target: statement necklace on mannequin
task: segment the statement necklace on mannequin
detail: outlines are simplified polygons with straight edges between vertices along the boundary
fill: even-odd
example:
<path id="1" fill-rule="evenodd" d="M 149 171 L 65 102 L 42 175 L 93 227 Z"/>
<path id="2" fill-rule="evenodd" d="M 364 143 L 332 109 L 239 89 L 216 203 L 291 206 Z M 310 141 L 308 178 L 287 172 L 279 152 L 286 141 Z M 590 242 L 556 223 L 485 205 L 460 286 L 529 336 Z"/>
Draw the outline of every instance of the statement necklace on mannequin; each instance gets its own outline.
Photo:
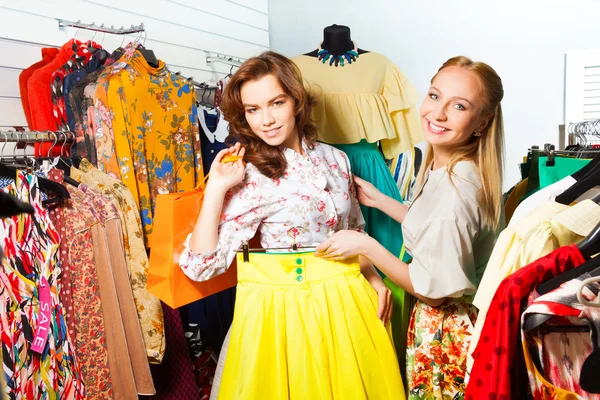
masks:
<path id="1" fill-rule="evenodd" d="M 320 62 L 321 60 L 324 65 L 328 61 L 330 66 L 335 65 L 335 67 L 341 66 L 344 67 L 345 63 L 351 64 L 352 62 L 356 62 L 359 56 L 356 45 L 353 40 L 354 49 L 346 51 L 344 54 L 336 56 L 329 53 L 329 51 L 325 49 L 322 49 L 322 42 L 319 46 L 317 55 Z"/>

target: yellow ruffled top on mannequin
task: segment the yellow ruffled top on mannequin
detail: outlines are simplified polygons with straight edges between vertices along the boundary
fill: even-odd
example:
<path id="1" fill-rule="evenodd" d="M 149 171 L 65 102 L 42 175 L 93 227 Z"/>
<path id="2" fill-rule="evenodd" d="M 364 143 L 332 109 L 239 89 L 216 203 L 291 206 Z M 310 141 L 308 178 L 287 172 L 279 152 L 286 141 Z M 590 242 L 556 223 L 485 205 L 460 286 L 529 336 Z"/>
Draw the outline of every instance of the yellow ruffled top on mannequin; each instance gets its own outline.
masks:
<path id="1" fill-rule="evenodd" d="M 329 66 L 328 62 L 324 64 L 315 57 L 300 55 L 292 59 L 300 68 L 306 85 L 309 91 L 318 97 L 318 103 L 313 109 L 313 114 L 319 133 L 319 140 L 331 144 L 348 144 L 357 143 L 364 139 L 371 143 L 381 141 L 381 148 L 387 160 L 411 148 L 417 143 L 423 140 L 423 136 L 418 107 L 421 99 L 416 90 L 403 73 L 386 56 L 373 52 L 360 54 L 357 60 L 351 64 L 346 63 L 344 67 Z"/>

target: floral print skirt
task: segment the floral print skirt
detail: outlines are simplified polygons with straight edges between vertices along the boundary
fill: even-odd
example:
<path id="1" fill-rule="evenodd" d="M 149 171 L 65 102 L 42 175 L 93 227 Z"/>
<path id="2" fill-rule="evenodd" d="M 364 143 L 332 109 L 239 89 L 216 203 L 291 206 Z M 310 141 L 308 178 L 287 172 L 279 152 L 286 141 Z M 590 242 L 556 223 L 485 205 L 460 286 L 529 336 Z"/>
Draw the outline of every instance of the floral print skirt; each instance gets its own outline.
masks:
<path id="1" fill-rule="evenodd" d="M 418 300 L 413 310 L 408 330 L 406 355 L 407 387 L 409 399 L 464 399 L 467 353 L 473 328 L 477 315 L 477 308 L 471 304 L 470 299 L 464 298 L 448 300 L 438 307 L 432 307 Z"/>

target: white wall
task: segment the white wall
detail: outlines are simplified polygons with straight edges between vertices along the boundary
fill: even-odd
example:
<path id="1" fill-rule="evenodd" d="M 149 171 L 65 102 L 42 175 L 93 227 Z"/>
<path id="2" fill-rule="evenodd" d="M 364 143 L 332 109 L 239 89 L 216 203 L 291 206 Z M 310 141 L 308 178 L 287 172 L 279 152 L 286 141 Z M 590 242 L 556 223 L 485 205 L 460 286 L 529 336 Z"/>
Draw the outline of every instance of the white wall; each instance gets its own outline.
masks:
<path id="1" fill-rule="evenodd" d="M 76 37 L 80 40 L 94 39 L 110 52 L 124 41 L 122 36 L 105 34 L 71 28 L 59 29 L 57 18 L 116 27 L 144 24 L 146 29 L 145 46 L 154 51 L 157 57 L 165 61 L 173 71 L 180 71 L 185 77 L 193 76 L 197 82 L 214 81 L 230 72 L 230 67 L 222 64 L 207 64 L 204 50 L 244 58 L 257 54 L 269 48 L 267 0 L 35 0 L 0 0 L 0 129 L 27 125 L 21 106 L 18 82 L 19 72 L 41 59 L 40 48 L 45 47 L 59 47 L 71 38 Z M 137 36 L 131 35 L 125 38 L 125 44 Z"/>
<path id="2" fill-rule="evenodd" d="M 398 0 L 302 0 L 270 0 L 269 5 L 271 48 L 289 56 L 307 52 L 316 48 L 321 41 L 323 28 L 334 23 L 349 26 L 352 30 L 352 36 L 359 47 L 387 55 L 403 70 L 422 95 L 426 94 L 430 78 L 444 61 L 455 55 L 464 55 L 489 63 L 503 79 L 505 91 L 504 107 L 506 130 L 506 190 L 519 180 L 518 162 L 531 145 L 549 142 L 558 145 L 558 125 L 563 123 L 565 54 L 568 50 L 600 47 L 600 0 L 506 0 L 502 1 L 460 0 L 449 1 L 441 0 L 402 1 Z"/>

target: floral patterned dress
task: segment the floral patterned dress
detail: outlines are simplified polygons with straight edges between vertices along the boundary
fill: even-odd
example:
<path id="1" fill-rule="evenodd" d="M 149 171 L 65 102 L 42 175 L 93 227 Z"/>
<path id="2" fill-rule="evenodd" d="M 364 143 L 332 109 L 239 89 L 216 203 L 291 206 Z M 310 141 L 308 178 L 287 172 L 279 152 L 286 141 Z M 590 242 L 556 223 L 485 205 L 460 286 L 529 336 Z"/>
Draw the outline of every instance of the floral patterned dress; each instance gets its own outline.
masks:
<path id="1" fill-rule="evenodd" d="M 95 95 L 96 100 L 95 107 L 100 112 L 95 114 L 95 125 L 102 128 L 102 133 L 97 133 L 98 140 L 105 143 L 97 145 L 99 166 L 104 171 L 120 178 L 133 194 L 140 212 L 146 245 L 150 249 L 154 209 L 154 200 L 157 195 L 181 191 L 192 191 L 203 176 L 195 96 L 192 85 L 180 76 L 168 70 L 164 62 L 160 61 L 156 68 L 149 65 L 136 46 L 129 46 L 119 61 L 107 68 L 99 79 Z"/>
<path id="2" fill-rule="evenodd" d="M 4 190 L 29 203 L 35 207 L 35 214 L 2 219 L 0 223 L 5 231 L 4 246 L 5 254 L 0 271 L 0 326 L 3 357 L 3 368 L 7 385 L 3 389 L 10 399 L 86 399 L 86 394 L 79 365 L 75 358 L 75 348 L 67 333 L 64 310 L 59 295 L 61 288 L 57 252 L 59 245 L 59 236 L 50 221 L 47 210 L 42 207 L 36 177 L 19 170 L 15 183 Z"/>

